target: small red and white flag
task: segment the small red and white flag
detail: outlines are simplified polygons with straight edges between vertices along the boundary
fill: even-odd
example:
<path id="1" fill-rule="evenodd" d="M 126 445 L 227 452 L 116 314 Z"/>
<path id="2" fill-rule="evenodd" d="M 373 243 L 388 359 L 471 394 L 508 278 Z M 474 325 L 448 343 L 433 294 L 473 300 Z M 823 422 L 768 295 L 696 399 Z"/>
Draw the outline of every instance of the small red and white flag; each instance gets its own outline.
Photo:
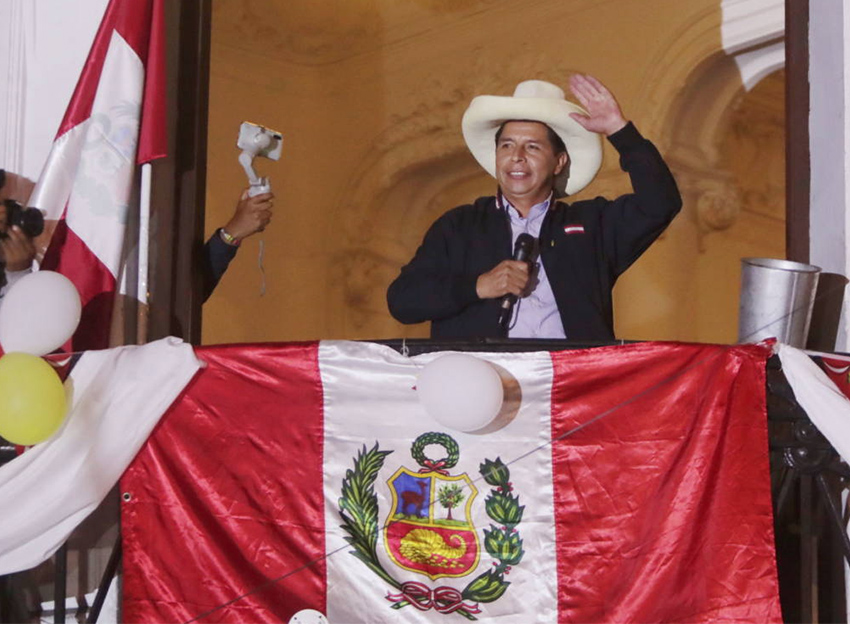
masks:
<path id="1" fill-rule="evenodd" d="M 563 230 L 565 234 L 569 235 L 570 234 L 577 234 L 584 233 L 585 229 L 583 225 L 574 224 L 572 225 L 568 225 L 564 226 Z"/>
<path id="2" fill-rule="evenodd" d="M 163 0 L 110 0 L 41 176 L 32 195 L 31 204 L 45 211 L 47 219 L 59 220 L 40 268 L 61 272 L 77 286 L 83 305 L 82 319 L 71 345 L 73 350 L 102 348 L 108 345 L 114 297 L 118 290 L 126 254 L 125 236 L 132 208 L 137 165 L 164 156 L 166 151 L 164 60 Z"/>

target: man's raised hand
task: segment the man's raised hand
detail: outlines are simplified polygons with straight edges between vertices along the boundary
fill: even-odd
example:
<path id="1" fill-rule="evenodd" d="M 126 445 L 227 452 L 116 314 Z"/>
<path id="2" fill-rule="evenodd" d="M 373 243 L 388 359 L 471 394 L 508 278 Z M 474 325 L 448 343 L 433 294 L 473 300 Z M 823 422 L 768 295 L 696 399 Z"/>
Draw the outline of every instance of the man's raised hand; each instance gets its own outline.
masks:
<path id="1" fill-rule="evenodd" d="M 572 92 L 588 114 L 571 113 L 570 116 L 587 130 L 610 136 L 624 127 L 627 122 L 623 115 L 619 105 L 611 92 L 600 82 L 590 75 L 575 74 L 569 77 L 569 85 Z"/>

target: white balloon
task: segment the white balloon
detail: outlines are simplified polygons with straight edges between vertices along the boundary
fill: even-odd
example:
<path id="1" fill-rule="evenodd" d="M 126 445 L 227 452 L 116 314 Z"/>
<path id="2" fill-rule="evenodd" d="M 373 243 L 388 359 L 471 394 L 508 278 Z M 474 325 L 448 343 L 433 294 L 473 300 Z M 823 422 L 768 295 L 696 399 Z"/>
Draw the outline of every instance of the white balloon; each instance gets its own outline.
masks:
<path id="1" fill-rule="evenodd" d="M 456 430 L 466 432 L 476 431 L 485 427 L 493 421 L 499 413 L 504 399 L 504 390 L 499 374 L 491 364 L 479 358 L 464 354 L 446 354 L 435 359 L 424 366 L 418 376 L 416 387 L 421 402 L 428 413 L 443 426 Z"/>
<path id="2" fill-rule="evenodd" d="M 79 294 L 71 281 L 61 274 L 50 271 L 37 271 L 22 278 L 11 287 L 0 303 L 0 344 L 5 352 L 21 352 L 39 356 L 50 353 L 62 345 L 73 335 L 81 317 L 81 304 Z"/>
<path id="3" fill-rule="evenodd" d="M 304 609 L 294 614 L 287 624 L 328 624 L 328 620 L 326 618 L 321 612 L 311 609 Z"/>

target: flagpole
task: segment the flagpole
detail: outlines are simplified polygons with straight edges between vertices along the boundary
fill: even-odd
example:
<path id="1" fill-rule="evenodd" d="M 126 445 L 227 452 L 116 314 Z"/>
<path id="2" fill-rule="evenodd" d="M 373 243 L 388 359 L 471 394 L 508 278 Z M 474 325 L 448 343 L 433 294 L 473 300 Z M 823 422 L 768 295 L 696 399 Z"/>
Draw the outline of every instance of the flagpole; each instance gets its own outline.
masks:
<path id="1" fill-rule="evenodd" d="M 143 344 L 147 342 L 148 309 L 149 298 L 148 277 L 149 253 L 150 221 L 150 210 L 152 175 L 152 163 L 144 163 L 141 167 L 141 176 L 139 210 L 138 268 L 137 291 L 137 298 L 140 303 L 137 314 L 136 343 Z"/>

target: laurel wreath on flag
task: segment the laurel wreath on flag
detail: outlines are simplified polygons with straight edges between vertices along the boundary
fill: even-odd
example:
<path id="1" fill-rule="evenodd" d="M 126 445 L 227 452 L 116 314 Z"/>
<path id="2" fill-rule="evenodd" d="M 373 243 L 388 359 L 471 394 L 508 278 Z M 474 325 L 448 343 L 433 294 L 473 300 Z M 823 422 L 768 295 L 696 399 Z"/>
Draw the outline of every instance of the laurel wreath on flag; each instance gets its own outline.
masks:
<path id="1" fill-rule="evenodd" d="M 455 466 L 459 458 L 459 448 L 456 441 L 450 436 L 444 433 L 430 432 L 421 435 L 415 440 L 411 448 L 411 456 L 424 469 L 428 469 L 443 473 L 447 473 L 449 469 Z M 440 460 L 432 460 L 425 455 L 424 448 L 429 445 L 442 445 L 448 455 Z"/>
<path id="2" fill-rule="evenodd" d="M 498 600 L 505 592 L 510 584 L 505 578 L 513 566 L 519 564 L 524 555 L 521 538 L 516 528 L 522 520 L 524 506 L 520 505 L 518 495 L 513 495 L 509 469 L 500 459 L 484 461 L 479 467 L 482 478 L 493 487 L 485 501 L 486 512 L 494 523 L 484 530 L 484 546 L 490 556 L 494 558 L 493 569 L 484 572 L 470 582 L 458 596 L 449 601 L 441 601 L 435 591 L 434 599 L 422 597 L 410 589 L 419 590 L 420 583 L 403 583 L 394 578 L 381 564 L 377 555 L 377 541 L 380 530 L 378 519 L 378 504 L 374 484 L 386 458 L 393 451 L 381 451 L 377 442 L 369 451 L 364 444 L 354 462 L 354 468 L 347 470 L 342 483 L 342 495 L 339 500 L 339 512 L 344 524 L 340 526 L 349 534 L 344 538 L 354 549 L 351 553 L 391 586 L 402 593 L 405 598 L 397 601 L 391 607 L 397 610 L 411 604 L 419 609 L 433 608 L 444 614 L 456 612 L 470 620 L 478 620 L 473 614 L 481 612 L 476 605 L 464 602 L 487 603 Z M 424 434 L 445 436 L 450 439 L 446 434 Z M 421 444 L 419 453 L 425 445 Z"/>

